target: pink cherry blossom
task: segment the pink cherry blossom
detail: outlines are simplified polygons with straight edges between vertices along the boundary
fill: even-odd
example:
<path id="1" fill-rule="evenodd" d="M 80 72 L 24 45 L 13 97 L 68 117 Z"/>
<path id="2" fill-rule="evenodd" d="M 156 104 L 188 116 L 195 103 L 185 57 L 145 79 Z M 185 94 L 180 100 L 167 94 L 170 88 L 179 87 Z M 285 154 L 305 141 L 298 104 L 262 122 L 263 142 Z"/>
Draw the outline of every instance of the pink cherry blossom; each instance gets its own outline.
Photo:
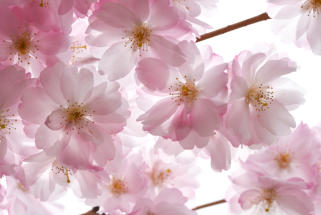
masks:
<path id="1" fill-rule="evenodd" d="M 321 159 L 320 153 L 314 153 L 320 151 L 321 144 L 319 140 L 317 140 L 311 129 L 306 124 L 300 124 L 291 135 L 279 138 L 276 143 L 254 154 L 250 155 L 244 165 L 248 169 L 252 169 L 256 171 L 262 171 L 266 174 L 277 178 L 288 179 L 295 177 L 304 179 L 306 183 L 312 184 L 316 184 L 317 179 L 314 174 L 314 167 Z"/>
<path id="2" fill-rule="evenodd" d="M 147 185 L 147 178 L 144 172 L 145 168 L 145 165 L 140 156 L 133 154 L 129 156 L 125 153 L 121 152 L 118 149 L 115 159 L 111 161 L 105 166 L 105 170 L 107 174 L 102 173 L 104 177 L 98 184 L 98 189 L 102 191 L 100 195 L 94 199 L 88 199 L 87 203 L 94 206 L 98 204 L 103 212 L 107 212 L 111 214 L 117 214 L 120 212 L 130 212 L 137 200 L 141 198 L 146 193 Z"/>
<path id="3" fill-rule="evenodd" d="M 0 61 L 9 64 L 17 63 L 22 65 L 27 68 L 31 67 L 34 74 L 40 73 L 39 69 L 43 69 L 45 65 L 49 65 L 57 61 L 55 55 L 64 51 L 68 48 L 69 41 L 68 40 L 68 36 L 62 32 L 53 29 L 49 29 L 45 31 L 37 27 L 30 21 L 25 18 L 25 10 L 29 10 L 29 8 L 14 7 L 11 9 L 5 7 L 1 7 L 0 12 L 0 19 L 5 20 L 10 20 L 10 26 L 5 22 L 0 22 L 0 35 L 1 41 L 0 46 L 1 50 L 0 55 Z"/>
<path id="4" fill-rule="evenodd" d="M 303 181 L 297 178 L 294 178 L 290 180 L 282 181 L 271 178 L 267 176 L 252 172 L 247 172 L 231 178 L 235 194 L 231 196 L 228 200 L 230 204 L 233 214 L 241 214 L 243 210 L 249 214 L 271 214 L 304 215 L 313 214 L 314 210 L 312 200 L 307 193 L 307 186 Z"/>
<path id="5" fill-rule="evenodd" d="M 266 144 L 273 143 L 278 136 L 290 134 L 291 128 L 295 127 L 295 121 L 293 117 L 288 111 L 296 107 L 304 101 L 301 93 L 297 89 L 290 88 L 286 85 L 287 81 L 283 76 L 296 70 L 296 65 L 289 58 L 280 58 L 275 55 L 267 56 L 263 53 L 259 53 L 241 52 L 234 60 L 231 66 L 231 87 L 230 100 L 227 114 L 225 116 L 225 123 L 226 129 L 223 133 L 229 138 L 234 146 L 242 144 L 248 145 L 257 144 Z"/>
<path id="6" fill-rule="evenodd" d="M 149 0 L 128 0 L 130 1 L 115 2 L 109 1 L 103 2 L 99 8 L 90 19 L 90 24 L 87 31 L 87 42 L 94 46 L 109 47 L 103 55 L 99 64 L 99 70 L 101 74 L 107 74 L 109 80 L 117 80 L 127 75 L 135 66 L 138 60 L 144 57 L 149 56 L 157 57 L 169 64 L 175 66 L 181 65 L 184 61 L 184 55 L 175 43 L 177 42 L 174 38 L 179 36 L 175 34 L 175 29 L 179 21 L 179 17 L 173 8 L 169 4 L 168 0 L 157 1 Z M 162 15 L 166 10 L 166 16 Z"/>
<path id="7" fill-rule="evenodd" d="M 199 185 L 196 176 L 200 171 L 195 162 L 195 157 L 190 155 L 182 154 L 176 156 L 172 156 L 168 155 L 161 150 L 156 150 L 154 149 L 149 151 L 144 157 L 146 165 L 146 173 L 149 180 L 149 189 L 150 193 L 148 194 L 149 198 L 158 194 L 163 190 L 169 188 L 175 188 L 182 192 L 184 196 L 190 198 L 194 197 L 195 191 Z"/>
<path id="8" fill-rule="evenodd" d="M 316 0 L 289 0 L 285 1 L 271 0 L 267 0 L 270 5 L 268 12 L 270 16 L 275 20 L 275 25 L 278 26 L 277 31 L 278 35 L 283 30 L 288 29 L 292 30 L 291 33 L 290 38 L 292 37 L 296 40 L 298 45 L 303 42 L 299 41 L 307 41 L 308 45 L 312 50 L 316 54 L 321 55 L 321 40 L 319 36 L 321 32 L 319 27 L 321 23 L 321 17 L 320 13 L 321 9 L 321 5 L 320 1 Z M 286 35 L 287 41 L 289 38 L 289 31 L 283 31 Z"/>
<path id="9" fill-rule="evenodd" d="M 184 149 L 192 149 L 196 146 L 201 148 L 206 146 L 211 135 L 213 135 L 215 130 L 220 128 L 222 113 L 223 115 L 227 107 L 222 99 L 222 95 L 226 95 L 227 89 L 227 75 L 225 71 L 227 66 L 218 55 L 212 54 L 205 67 L 200 54 L 196 47 L 190 43 L 183 43 L 179 45 L 184 50 L 188 50 L 191 56 L 186 57 L 194 60 L 181 66 L 179 72 L 171 69 L 163 62 L 157 59 L 151 58 L 145 58 L 139 64 L 137 70 L 138 79 L 150 90 L 158 90 L 164 98 L 151 107 L 147 112 L 140 116 L 137 120 L 142 122 L 144 130 L 154 135 L 180 142 Z M 154 65 L 157 65 L 157 69 L 150 70 Z"/>
<path id="10" fill-rule="evenodd" d="M 185 203 L 187 199 L 183 197 L 181 193 L 178 190 L 174 189 L 164 189 L 158 196 L 153 199 L 147 199 L 145 198 L 138 201 L 133 210 L 129 215 L 164 215 L 196 215 L 196 212 L 188 209 L 184 204 Z"/>
<path id="11" fill-rule="evenodd" d="M 39 86 L 25 90 L 19 112 L 23 119 L 30 123 L 39 125 L 35 135 L 35 142 L 37 147 L 46 151 L 47 154 L 56 157 L 65 164 L 77 168 L 93 168 L 93 158 L 97 164 L 102 165 L 114 157 L 114 146 L 113 141 L 110 135 L 117 133 L 122 130 L 126 123 L 126 119 L 129 114 L 126 101 L 124 101 L 118 91 L 119 85 L 116 83 L 108 83 L 104 82 L 97 86 L 93 87 L 93 75 L 91 71 L 87 69 L 83 69 L 79 71 L 73 67 L 67 67 L 62 64 L 56 64 L 54 67 L 48 68 L 41 73 Z"/>

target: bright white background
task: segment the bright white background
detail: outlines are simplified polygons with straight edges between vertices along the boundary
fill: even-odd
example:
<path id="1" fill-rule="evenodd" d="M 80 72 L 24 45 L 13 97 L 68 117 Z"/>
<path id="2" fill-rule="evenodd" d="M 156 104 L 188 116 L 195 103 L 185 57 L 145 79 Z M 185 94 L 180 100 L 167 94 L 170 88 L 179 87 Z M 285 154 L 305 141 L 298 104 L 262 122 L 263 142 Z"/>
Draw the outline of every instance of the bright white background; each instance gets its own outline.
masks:
<path id="1" fill-rule="evenodd" d="M 302 121 L 307 123 L 311 126 L 317 125 L 321 118 L 321 107 L 320 103 L 321 85 L 321 56 L 315 56 L 308 50 L 301 49 L 289 42 L 281 41 L 280 37 L 271 32 L 270 21 L 265 21 L 216 37 L 200 43 L 210 45 L 214 52 L 224 57 L 227 62 L 232 60 L 232 58 L 243 50 L 259 50 L 263 43 L 272 44 L 282 53 L 287 53 L 290 58 L 296 62 L 299 68 L 296 74 L 288 76 L 304 89 L 306 102 L 303 106 L 299 107 L 296 111 L 292 112 L 295 116 L 297 123 Z M 265 0 L 219 0 L 216 10 L 212 10 L 205 13 L 201 16 L 202 20 L 207 22 L 215 29 L 258 15 L 266 11 Z M 189 202 L 188 207 L 192 207 L 216 200 L 223 199 L 229 185 L 228 173 L 237 168 L 236 164 L 232 164 L 232 170 L 228 172 L 218 173 L 213 172 L 209 167 L 209 162 L 203 162 L 199 164 L 203 167 L 203 173 L 199 176 L 200 184 L 200 188 L 196 194 L 196 199 Z M 89 208 L 71 195 L 61 200 L 66 207 L 64 215 L 75 215 L 86 212 Z M 226 204 L 221 205 L 197 211 L 199 215 L 214 215 L 212 214 L 223 215 L 228 214 L 228 208 Z"/>

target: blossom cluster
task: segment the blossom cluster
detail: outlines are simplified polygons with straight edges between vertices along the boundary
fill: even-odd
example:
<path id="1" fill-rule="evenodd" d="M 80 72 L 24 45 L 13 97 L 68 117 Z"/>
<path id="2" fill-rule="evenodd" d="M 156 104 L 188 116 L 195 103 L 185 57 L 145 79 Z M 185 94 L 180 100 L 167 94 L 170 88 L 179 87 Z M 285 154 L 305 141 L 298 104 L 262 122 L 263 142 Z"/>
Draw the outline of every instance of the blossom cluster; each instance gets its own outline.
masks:
<path id="1" fill-rule="evenodd" d="M 208 159 L 214 171 L 229 170 L 232 160 L 232 150 L 240 150 L 246 147 L 257 150 L 241 163 L 242 171 L 230 177 L 233 185 L 227 199 L 230 204 L 232 213 L 239 214 L 251 210 L 256 214 L 263 214 L 257 211 L 302 215 L 315 214 L 321 201 L 321 179 L 320 164 L 321 134 L 318 128 L 310 129 L 305 123 L 297 126 L 291 112 L 305 102 L 302 94 L 293 84 L 288 75 L 298 70 L 295 62 L 274 50 L 267 52 L 242 51 L 236 55 L 232 61 L 226 61 L 210 47 L 196 45 L 195 40 L 211 27 L 199 18 L 201 11 L 215 7 L 217 1 L 209 0 L 0 0 L 0 175 L 3 179 L 0 184 L 0 214 L 21 215 L 47 215 L 61 213 L 62 208 L 53 203 L 69 190 L 91 207 L 99 206 L 101 212 L 110 214 L 149 215 L 195 215 L 196 211 L 186 207 L 187 201 L 194 198 L 199 182 L 197 176 L 200 170 L 197 164 L 198 159 Z M 320 39 L 314 36 L 321 6 L 321 2 L 312 0 L 304 3 L 301 9 L 310 16 L 300 19 L 310 31 L 300 26 L 297 37 L 304 37 L 313 51 L 318 54 Z M 292 1 L 268 0 L 272 4 L 278 5 Z"/>

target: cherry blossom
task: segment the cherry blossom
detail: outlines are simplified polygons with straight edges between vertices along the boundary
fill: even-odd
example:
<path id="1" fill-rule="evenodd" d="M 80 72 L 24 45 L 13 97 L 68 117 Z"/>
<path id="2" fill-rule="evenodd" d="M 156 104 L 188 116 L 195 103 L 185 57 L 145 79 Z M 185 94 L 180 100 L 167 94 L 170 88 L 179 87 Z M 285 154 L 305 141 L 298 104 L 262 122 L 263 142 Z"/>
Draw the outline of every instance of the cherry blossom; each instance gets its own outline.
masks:
<path id="1" fill-rule="evenodd" d="M 227 75 L 225 72 L 227 66 L 218 55 L 212 54 L 207 66 L 211 66 L 205 68 L 203 62 L 197 61 L 203 58 L 195 56 L 195 62 L 191 64 L 183 64 L 180 68 L 179 72 L 171 71 L 164 62 L 153 58 L 145 58 L 139 64 L 137 69 L 138 73 L 138 77 L 150 90 L 159 90 L 165 98 L 159 101 L 136 120 L 142 121 L 143 129 L 154 135 L 180 142 L 184 149 L 192 149 L 196 146 L 201 148 L 207 145 L 210 136 L 214 134 L 214 130 L 220 129 L 221 117 L 225 113 L 226 106 L 221 96 L 227 93 Z M 195 46 L 190 43 L 180 44 L 183 50 L 187 50 L 200 55 Z M 158 69 L 155 69 L 151 75 L 151 67 L 158 64 Z M 167 81 L 166 76 L 173 76 Z"/>
<path id="2" fill-rule="evenodd" d="M 298 0 L 300 1 L 293 0 L 285 1 L 271 0 L 267 0 L 270 5 L 268 12 L 271 17 L 276 20 L 274 24 L 281 25 L 278 29 L 278 31 L 285 27 L 288 29 L 291 28 L 293 36 L 299 46 L 302 40 L 307 41 L 308 45 L 314 53 L 320 55 L 321 53 L 321 43 L 319 28 L 321 20 L 320 12 L 321 10 L 321 2 L 318 0 Z M 287 32 L 287 38 L 289 38 L 288 31 Z"/>
<path id="3" fill-rule="evenodd" d="M 27 68 L 29 65 L 32 69 L 32 73 L 38 74 L 40 69 L 44 68 L 45 65 L 50 65 L 57 61 L 55 55 L 64 51 L 68 48 L 69 41 L 68 36 L 61 31 L 54 29 L 46 29 L 45 31 L 34 24 L 32 20 L 28 20 L 26 13 L 31 8 L 26 8 L 14 7 L 11 9 L 5 7 L 1 7 L 1 20 L 10 20 L 10 26 L 5 22 L 0 22 L 0 36 L 1 40 L 0 47 L 1 47 L 0 60 L 8 64 L 18 63 Z"/>
<path id="4" fill-rule="evenodd" d="M 176 26 L 179 22 L 179 17 L 173 8 L 169 4 L 168 0 L 157 1 L 147 0 L 129 0 L 131 1 L 113 2 L 103 2 L 99 8 L 90 19 L 90 24 L 87 31 L 88 36 L 87 41 L 90 45 L 102 47 L 109 47 L 103 55 L 99 64 L 99 70 L 101 74 L 107 74 L 109 80 L 117 80 L 127 75 L 135 66 L 138 60 L 144 57 L 152 56 L 160 58 L 167 63 L 174 66 L 181 65 L 184 61 L 184 55 L 176 43 L 175 37 L 180 36 L 179 30 L 175 33 Z M 166 16 L 163 16 L 163 11 L 166 11 Z M 114 53 L 118 53 L 116 56 Z"/>
<path id="5" fill-rule="evenodd" d="M 135 206 L 133 210 L 129 215 L 195 215 L 196 213 L 197 212 L 187 209 L 184 205 L 185 201 L 186 203 L 186 198 L 184 198 L 178 190 L 172 189 L 167 189 L 163 191 L 155 198 L 153 199 L 140 199 L 136 205 Z"/>
<path id="6" fill-rule="evenodd" d="M 52 155 L 58 158 L 62 162 L 75 168 L 93 168 L 92 164 L 92 158 L 100 165 L 104 164 L 108 160 L 113 159 L 115 150 L 112 139 L 110 135 L 117 133 L 122 130 L 126 123 L 126 119 L 129 114 L 126 103 L 122 98 L 118 91 L 119 85 L 116 83 L 108 83 L 104 82 L 97 86 L 93 87 L 93 74 L 87 69 L 78 70 L 72 67 L 67 67 L 62 64 L 56 64 L 56 65 L 41 72 L 39 86 L 27 89 L 24 93 L 19 111 L 23 119 L 30 123 L 39 125 L 35 135 L 35 142 L 37 147 L 46 151 L 48 155 Z"/>
<path id="7" fill-rule="evenodd" d="M 314 208 L 312 201 L 307 192 L 307 185 L 302 180 L 295 178 L 286 181 L 282 181 L 270 178 L 270 177 L 253 172 L 247 172 L 231 178 L 236 194 L 231 196 L 229 200 L 233 214 L 239 214 L 243 211 L 247 212 L 247 214 L 281 214 L 294 215 L 313 214 Z"/>
<path id="8" fill-rule="evenodd" d="M 280 77 L 295 71 L 296 71 L 296 64 L 287 58 L 281 58 L 275 55 L 268 56 L 262 53 L 241 52 L 234 60 L 231 66 L 231 90 L 228 111 L 225 116 L 225 125 L 226 129 L 223 133 L 229 138 L 234 146 L 242 144 L 248 145 L 257 144 L 269 144 L 274 142 L 278 136 L 290 134 L 291 128 L 295 127 L 295 120 L 289 111 L 305 101 L 304 100 L 300 91 L 287 86 L 286 79 Z"/>

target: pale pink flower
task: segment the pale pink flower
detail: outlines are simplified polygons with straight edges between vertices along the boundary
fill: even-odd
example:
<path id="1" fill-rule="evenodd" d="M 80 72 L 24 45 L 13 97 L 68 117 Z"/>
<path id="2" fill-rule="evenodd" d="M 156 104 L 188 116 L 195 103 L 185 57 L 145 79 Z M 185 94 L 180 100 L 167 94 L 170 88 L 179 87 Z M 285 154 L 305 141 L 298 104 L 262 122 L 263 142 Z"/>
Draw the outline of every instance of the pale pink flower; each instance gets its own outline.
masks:
<path id="1" fill-rule="evenodd" d="M 25 90 L 19 110 L 20 114 L 24 120 L 30 123 L 40 125 L 35 134 L 35 142 L 37 147 L 46 151 L 47 154 L 56 157 L 65 164 L 77 168 L 92 168 L 93 159 L 99 165 L 105 164 L 108 160 L 113 159 L 115 151 L 113 141 L 110 135 L 120 132 L 126 124 L 126 119 L 129 114 L 127 107 L 127 102 L 123 100 L 118 90 L 119 86 L 117 83 L 108 83 L 104 82 L 99 85 L 94 87 L 93 82 L 93 73 L 87 69 L 83 69 L 79 71 L 73 67 L 67 67 L 62 64 L 57 64 L 53 67 L 48 68 L 41 73 L 39 87 L 31 88 Z"/>
<path id="2" fill-rule="evenodd" d="M 62 208 L 58 207 L 50 202 L 44 202 L 34 197 L 27 187 L 17 180 L 8 176 L 6 179 L 7 183 L 7 193 L 6 197 L 7 203 L 6 207 L 7 207 L 8 214 L 13 215 L 42 215 L 47 214 L 45 215 L 62 214 Z"/>
<path id="3" fill-rule="evenodd" d="M 267 56 L 263 53 L 257 53 L 243 52 L 235 57 L 231 66 L 231 87 L 230 100 L 227 113 L 225 116 L 225 129 L 223 133 L 230 139 L 231 143 L 235 146 L 242 144 L 248 145 L 257 144 L 268 144 L 274 142 L 277 137 L 290 134 L 291 128 L 295 127 L 295 121 L 293 117 L 288 111 L 296 107 L 304 101 L 302 94 L 296 89 L 287 86 L 287 81 L 283 76 L 296 70 L 296 66 L 294 62 L 287 58 L 280 58 L 275 55 Z"/>
<path id="4" fill-rule="evenodd" d="M 312 200 L 307 193 L 307 186 L 303 181 L 297 178 L 293 178 L 290 180 L 282 181 L 273 179 L 267 176 L 253 172 L 247 172 L 231 178 L 235 194 L 228 199 L 233 214 L 240 214 L 243 212 L 253 215 L 261 214 L 308 215 L 312 215 L 314 211 Z"/>
<path id="5" fill-rule="evenodd" d="M 145 165 L 142 161 L 140 157 L 136 155 L 126 156 L 128 155 L 120 153 L 121 154 L 117 154 L 114 160 L 108 163 L 105 167 L 106 174 L 104 174 L 102 180 L 98 184 L 98 189 L 102 191 L 100 195 L 95 199 L 88 199 L 87 203 L 94 206 L 99 205 L 102 211 L 111 214 L 118 214 L 118 212 L 123 212 L 127 213 L 131 211 L 133 207 L 137 200 L 141 198 L 146 193 L 147 183 L 147 178 L 144 171 L 145 169 Z"/>
<path id="6" fill-rule="evenodd" d="M 274 21 L 275 25 L 281 25 L 276 29 L 278 33 L 283 33 L 282 30 L 287 29 L 284 32 L 287 40 L 292 37 L 296 40 L 298 45 L 301 43 L 300 40 L 307 41 L 307 42 L 314 53 L 320 55 L 321 53 L 321 39 L 319 35 L 321 34 L 320 26 L 321 24 L 321 2 L 318 0 L 288 0 L 284 1 L 274 0 L 267 0 L 270 5 L 268 11 L 269 15 L 276 21 Z M 291 31 L 290 36 L 289 34 L 289 30 Z"/>
<path id="7" fill-rule="evenodd" d="M 16 7 L 12 8 L 0 7 L 0 20 L 10 20 L 10 25 L 6 22 L 0 22 L 0 36 L 1 40 L 0 45 L 0 61 L 7 64 L 13 64 L 17 63 L 22 65 L 27 68 L 31 67 L 31 72 L 38 74 L 40 69 L 44 68 L 46 65 L 50 65 L 57 61 L 55 55 L 64 51 L 68 48 L 69 42 L 68 35 L 60 31 L 49 29 L 45 31 L 34 26 L 32 22 L 27 20 L 23 13 L 29 8 L 20 8 Z"/>
<path id="8" fill-rule="evenodd" d="M 288 179 L 295 177 L 304 179 L 306 183 L 315 184 L 317 180 L 314 173 L 314 166 L 321 160 L 320 149 L 321 146 L 319 140 L 317 140 L 311 129 L 306 124 L 300 124 L 291 135 L 279 138 L 276 143 L 264 149 L 249 156 L 244 165 L 245 169 L 250 169 L 261 172 L 276 178 L 284 179 Z"/>
<path id="9" fill-rule="evenodd" d="M 196 212 L 189 209 L 184 205 L 187 200 L 178 190 L 174 189 L 165 189 L 156 197 L 152 199 L 144 198 L 140 199 L 137 203 L 132 211 L 129 215 L 196 215 Z"/>
<path id="10" fill-rule="evenodd" d="M 159 136 L 177 141 L 186 149 L 193 149 L 195 145 L 200 148 L 206 146 L 211 135 L 213 135 L 215 130 L 220 128 L 222 114 L 226 111 L 226 105 L 222 99 L 222 95 L 226 95 L 227 87 L 227 75 L 225 71 L 227 66 L 219 56 L 212 54 L 204 66 L 203 60 L 197 48 L 191 43 L 180 43 L 181 48 L 191 55 L 186 57 L 192 61 L 189 61 L 181 66 L 180 65 L 179 72 L 171 69 L 163 62 L 157 59 L 151 58 L 146 58 L 141 61 L 137 68 L 137 75 L 141 82 L 150 90 L 160 91 L 160 96 L 165 97 L 150 108 L 147 112 L 140 116 L 137 120 L 142 122 L 144 130 L 154 135 Z"/>
<path id="11" fill-rule="evenodd" d="M 179 18 L 174 8 L 170 7 L 168 0 L 157 1 L 149 0 L 131 0 L 127 1 L 111 2 L 112 1 L 103 2 L 101 6 L 90 19 L 90 24 L 87 31 L 88 36 L 87 41 L 90 45 L 102 47 L 109 47 L 103 55 L 99 64 L 99 70 L 101 74 L 107 74 L 109 80 L 117 80 L 127 75 L 135 66 L 138 60 L 144 57 L 149 56 L 157 57 L 169 64 L 175 66 L 181 65 L 185 61 L 184 56 L 179 47 L 175 44 L 176 40 L 174 38 L 178 36 L 175 32 L 176 27 L 179 22 Z M 166 11 L 166 16 L 163 15 L 164 11 Z"/>
<path id="12" fill-rule="evenodd" d="M 175 188 L 181 191 L 185 197 L 193 197 L 197 188 L 199 185 L 196 176 L 200 171 L 198 167 L 195 162 L 195 157 L 190 155 L 182 154 L 176 156 L 170 155 L 165 154 L 162 150 L 152 149 L 144 156 L 144 160 L 146 164 L 146 172 L 149 184 L 149 190 L 150 192 L 149 197 L 159 194 L 163 190 L 169 188 Z"/>

